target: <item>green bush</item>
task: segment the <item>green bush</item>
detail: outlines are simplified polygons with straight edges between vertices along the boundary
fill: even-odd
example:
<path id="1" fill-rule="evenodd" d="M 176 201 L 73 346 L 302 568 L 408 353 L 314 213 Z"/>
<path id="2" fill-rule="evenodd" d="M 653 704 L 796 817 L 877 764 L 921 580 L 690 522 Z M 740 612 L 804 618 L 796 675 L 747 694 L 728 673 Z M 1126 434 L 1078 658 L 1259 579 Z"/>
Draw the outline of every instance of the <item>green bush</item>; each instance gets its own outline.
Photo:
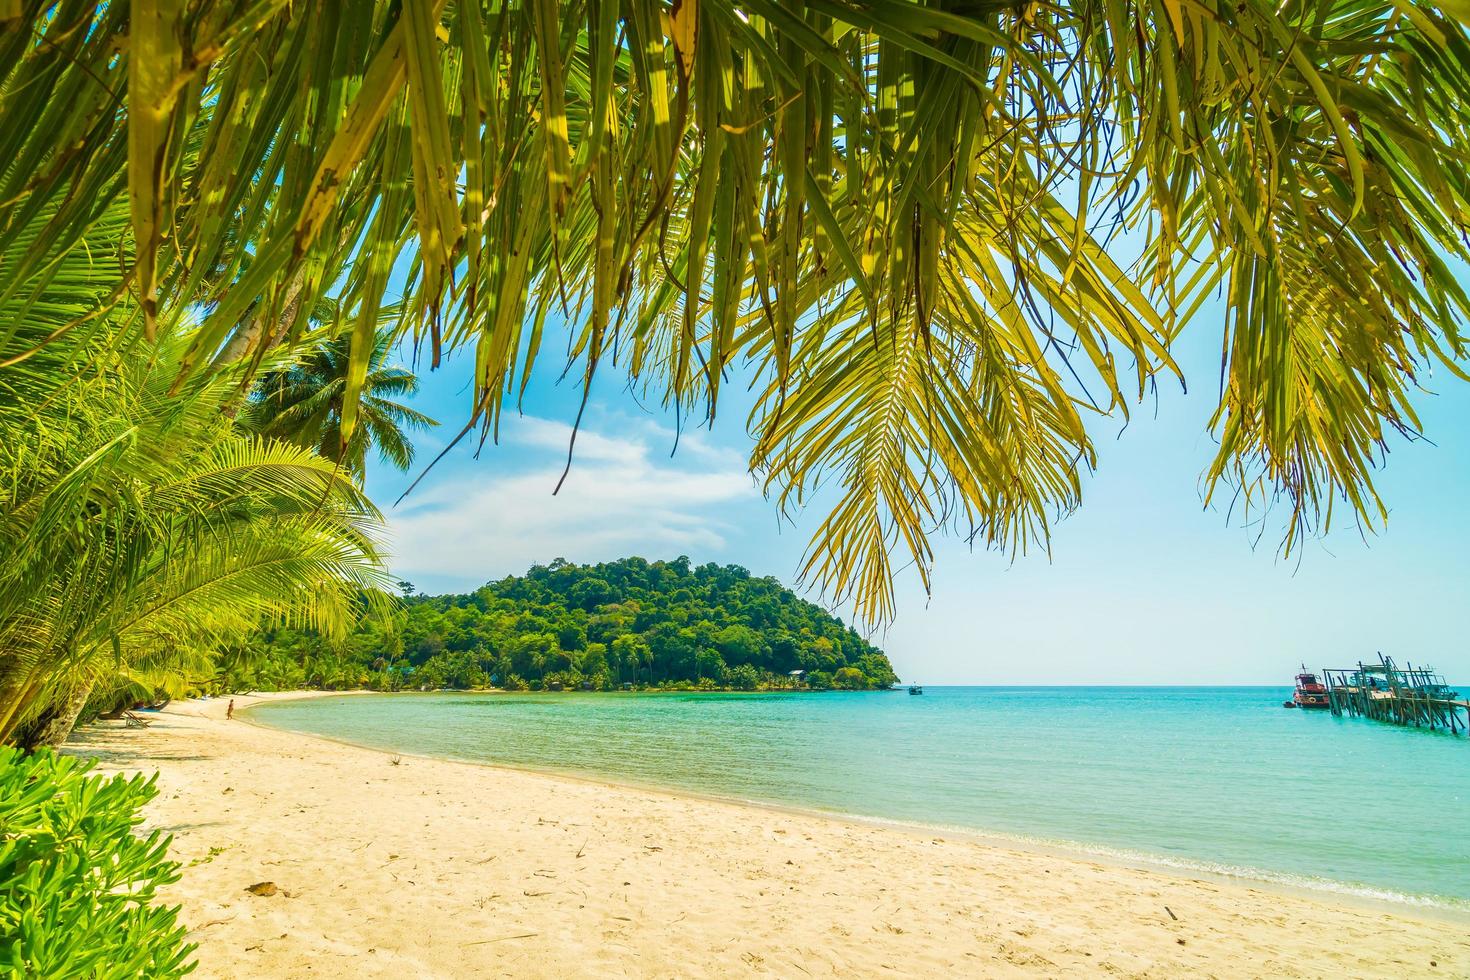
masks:
<path id="1" fill-rule="evenodd" d="M 143 838 L 133 833 L 141 807 L 156 795 L 155 778 L 87 776 L 93 763 L 45 751 L 30 756 L 0 746 L 0 976 L 11 978 L 168 978 L 186 975 L 196 965 L 187 961 L 194 947 L 183 942 L 186 929 L 176 924 L 178 908 L 152 905 L 157 888 L 178 879 L 178 865 L 165 856 L 170 839 L 155 831 Z"/>

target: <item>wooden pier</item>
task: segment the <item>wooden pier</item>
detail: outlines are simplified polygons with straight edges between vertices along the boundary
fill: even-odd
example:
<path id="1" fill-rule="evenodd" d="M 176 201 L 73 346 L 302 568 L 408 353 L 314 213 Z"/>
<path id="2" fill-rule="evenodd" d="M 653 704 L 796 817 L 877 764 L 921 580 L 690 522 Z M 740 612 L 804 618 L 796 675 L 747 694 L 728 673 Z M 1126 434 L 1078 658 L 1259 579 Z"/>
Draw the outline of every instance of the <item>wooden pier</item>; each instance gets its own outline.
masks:
<path id="1" fill-rule="evenodd" d="M 1378 663 L 1358 663 L 1355 668 L 1326 668 L 1322 671 L 1328 691 L 1330 711 L 1335 715 L 1359 716 L 1403 726 L 1423 727 L 1470 734 L 1470 701 L 1460 698 L 1431 667 L 1397 666 L 1392 659 L 1380 654 Z"/>

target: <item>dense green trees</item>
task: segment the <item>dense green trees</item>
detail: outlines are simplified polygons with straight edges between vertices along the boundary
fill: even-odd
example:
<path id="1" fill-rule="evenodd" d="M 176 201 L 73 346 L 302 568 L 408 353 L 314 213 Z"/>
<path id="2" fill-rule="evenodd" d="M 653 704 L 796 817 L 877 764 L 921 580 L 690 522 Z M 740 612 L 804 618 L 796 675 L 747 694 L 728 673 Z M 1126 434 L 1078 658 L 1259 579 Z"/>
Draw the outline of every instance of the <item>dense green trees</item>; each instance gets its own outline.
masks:
<path id="1" fill-rule="evenodd" d="M 803 686 L 863 689 L 888 686 L 898 681 L 884 653 L 821 608 L 794 595 L 773 578 L 755 578 L 740 566 L 692 565 L 684 557 L 668 562 L 630 558 L 589 567 L 558 561 L 488 584 L 469 594 L 409 597 L 394 618 L 365 620 L 345 643 L 332 643 L 306 630 L 267 630 L 232 656 L 226 678 L 234 688 L 312 686 L 339 688 L 367 685 L 388 689 L 487 686 L 615 689 L 624 685 L 753 689 L 793 686 L 790 671 L 806 671 Z"/>

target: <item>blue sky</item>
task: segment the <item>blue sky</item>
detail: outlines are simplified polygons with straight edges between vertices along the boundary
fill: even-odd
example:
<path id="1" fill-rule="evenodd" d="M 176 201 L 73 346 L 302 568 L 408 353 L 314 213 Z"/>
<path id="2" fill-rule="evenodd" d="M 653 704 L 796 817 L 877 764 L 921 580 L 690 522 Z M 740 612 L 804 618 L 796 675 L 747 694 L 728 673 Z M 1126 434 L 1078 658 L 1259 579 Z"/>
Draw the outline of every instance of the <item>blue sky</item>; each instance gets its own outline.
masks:
<path id="1" fill-rule="evenodd" d="M 1081 510 L 1055 526 L 1051 551 L 1012 559 L 949 539 L 937 540 L 933 596 L 927 597 L 912 573 L 899 581 L 897 621 L 877 636 L 903 678 L 928 683 L 1048 683 L 1227 684 L 1288 683 L 1297 663 L 1331 667 L 1384 651 L 1402 661 L 1431 662 L 1453 678 L 1470 684 L 1470 650 L 1463 623 L 1470 609 L 1470 520 L 1464 501 L 1470 482 L 1470 387 L 1440 370 L 1418 402 L 1428 441 L 1395 443 L 1377 484 L 1391 511 L 1387 526 L 1365 537 L 1346 520 L 1287 559 L 1279 557 L 1280 520 L 1248 528 L 1228 519 L 1223 505 L 1204 510 L 1199 479 L 1215 448 L 1206 428 L 1217 388 L 1220 316 L 1204 310 L 1175 348 L 1190 382 L 1189 395 L 1162 384 L 1158 400 L 1136 406 L 1130 424 L 1109 420 L 1094 428 L 1101 466 L 1086 482 Z M 579 381 L 545 369 L 532 383 L 521 416 L 507 411 L 499 440 L 474 458 L 472 436 L 446 457 L 402 504 L 391 505 L 410 480 L 374 464 L 367 488 L 389 514 L 395 572 L 428 592 L 459 591 L 558 557 L 586 563 L 634 554 L 739 564 L 791 583 L 819 512 L 782 521 L 745 472 L 748 438 L 738 396 L 723 405 L 713 430 L 684 431 L 675 454 L 673 418 L 626 393 L 620 373 L 606 370 L 593 389 L 567 486 L 554 496 L 580 394 Z M 413 404 L 445 424 L 418 440 L 421 464 L 437 454 L 468 417 L 468 366 L 462 357 L 431 373 L 421 364 L 423 390 Z"/>

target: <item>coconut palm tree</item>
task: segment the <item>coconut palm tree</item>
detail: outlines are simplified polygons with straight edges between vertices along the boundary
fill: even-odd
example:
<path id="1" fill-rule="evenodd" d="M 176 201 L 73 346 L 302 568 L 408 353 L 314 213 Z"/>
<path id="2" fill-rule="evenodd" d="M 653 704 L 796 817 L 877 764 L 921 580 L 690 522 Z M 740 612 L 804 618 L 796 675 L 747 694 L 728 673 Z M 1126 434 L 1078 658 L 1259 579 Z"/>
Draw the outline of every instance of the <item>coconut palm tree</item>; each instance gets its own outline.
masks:
<path id="1" fill-rule="evenodd" d="M 260 434 L 311 449 L 361 478 L 369 451 L 375 449 L 380 459 L 403 472 L 413 464 L 415 450 L 404 429 L 424 430 L 437 424 L 436 420 L 392 399 L 416 393 L 419 379 L 407 369 L 385 365 L 393 343 L 389 331 L 378 332 L 358 396 L 357 420 L 350 436 L 344 440 L 342 422 L 350 365 L 350 337 L 330 337 L 307 348 L 287 367 L 263 375 L 255 387 L 245 423 Z"/>
<path id="2" fill-rule="evenodd" d="M 1182 330 L 1211 330 L 1222 344 L 1215 454 L 1204 471 L 1207 493 L 1233 488 L 1252 509 L 1283 501 L 1285 548 L 1339 511 L 1371 525 L 1384 518 L 1372 470 L 1394 436 L 1418 432 L 1413 400 L 1432 367 L 1463 375 L 1470 301 L 1454 274 L 1470 256 L 1470 53 L 1465 4 L 1348 0 L 1018 4 L 999 0 L 349 0 L 329 6 L 228 0 L 23 3 L 0 45 L 0 296 L 48 270 L 48 249 L 82 239 L 110 200 L 127 199 L 136 251 L 127 256 L 128 288 L 98 305 L 136 298 L 146 337 L 190 315 L 203 317 L 179 366 L 182 378 L 257 359 L 279 337 L 298 339 L 317 299 L 336 295 L 354 313 L 340 430 L 350 441 L 395 269 L 415 336 L 432 352 L 474 350 L 474 423 L 490 431 L 540 358 L 546 317 L 566 318 L 571 336 L 552 368 L 590 379 L 613 363 L 685 417 L 714 414 L 729 370 L 755 377 L 751 467 L 782 507 L 800 507 L 816 485 L 834 487 L 804 570 L 873 620 L 892 615 L 890 552 L 913 561 L 927 582 L 932 532 L 950 526 L 1001 549 L 1045 545 L 1053 520 L 1075 507 L 1096 453 L 1090 421 L 1125 414 L 1156 382 L 1180 376 L 1170 350 Z M 40 239 L 25 239 L 28 217 L 49 204 L 56 213 Z M 1213 294 L 1224 296 L 1224 318 L 1196 315 Z M 78 317 L 54 329 L 84 332 L 94 320 Z"/>
<path id="3" fill-rule="evenodd" d="M 0 741 L 53 742 L 63 739 L 93 686 L 135 679 L 174 689 L 210 676 L 206 654 L 221 643 L 271 621 L 299 621 L 341 633 L 362 597 L 388 582 L 374 540 L 380 526 L 376 511 L 335 464 L 294 446 L 238 435 L 218 408 L 232 396 L 232 383 L 215 381 L 167 396 L 167 365 L 136 390 L 130 377 L 107 390 L 77 384 L 56 399 L 70 417 L 50 416 L 30 426 L 5 425 L 7 459 L 0 536 Z"/>
<path id="4" fill-rule="evenodd" d="M 137 308 L 127 301 L 108 303 L 121 283 L 118 266 L 95 258 L 125 239 L 127 205 L 119 198 L 80 246 L 56 253 L 27 290 L 0 298 L 0 321 L 9 328 L 0 345 L 0 395 L 0 682 L 0 744 L 59 743 L 92 691 L 136 682 L 177 692 L 212 673 L 212 650 L 267 623 L 292 620 L 341 634 L 362 603 L 388 582 L 376 541 L 382 525 L 377 511 L 339 466 L 307 450 L 242 431 L 225 410 L 238 396 L 241 368 L 175 382 L 190 336 L 168 329 L 147 344 L 126 325 Z M 102 321 L 38 344 L 58 323 L 98 309 L 104 299 Z M 44 210 L 32 218 L 39 228 L 55 218 Z"/>

